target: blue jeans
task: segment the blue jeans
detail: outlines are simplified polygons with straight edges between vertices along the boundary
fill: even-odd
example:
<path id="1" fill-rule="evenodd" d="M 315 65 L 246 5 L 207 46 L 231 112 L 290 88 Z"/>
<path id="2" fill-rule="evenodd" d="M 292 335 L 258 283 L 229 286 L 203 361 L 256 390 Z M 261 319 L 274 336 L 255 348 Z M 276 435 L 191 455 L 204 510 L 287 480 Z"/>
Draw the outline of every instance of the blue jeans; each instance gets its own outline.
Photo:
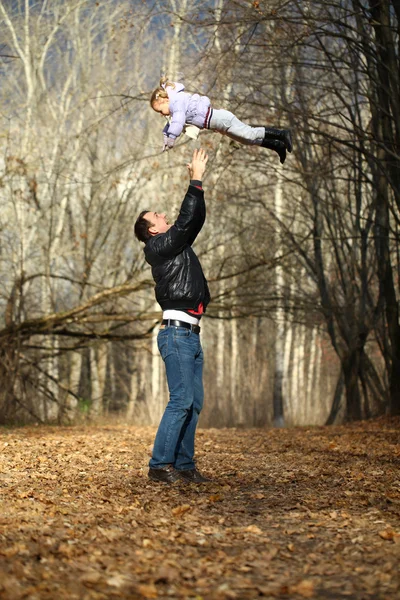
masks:
<path id="1" fill-rule="evenodd" d="M 160 468 L 171 463 L 178 470 L 195 469 L 194 454 L 194 443 L 196 429 L 204 398 L 202 375 L 203 371 L 203 353 L 200 341 L 200 336 L 185 328 L 171 326 L 160 330 L 157 338 L 159 350 L 165 364 L 170 397 L 157 431 L 153 449 L 152 457 L 149 464 L 150 468 Z"/>

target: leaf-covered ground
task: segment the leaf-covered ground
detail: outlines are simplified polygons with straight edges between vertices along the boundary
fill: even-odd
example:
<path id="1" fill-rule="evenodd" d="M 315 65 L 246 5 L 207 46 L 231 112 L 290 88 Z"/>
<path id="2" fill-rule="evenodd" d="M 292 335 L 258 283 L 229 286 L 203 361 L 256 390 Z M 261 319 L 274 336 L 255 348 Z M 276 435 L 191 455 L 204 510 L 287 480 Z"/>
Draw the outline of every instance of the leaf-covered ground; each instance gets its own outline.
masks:
<path id="1" fill-rule="evenodd" d="M 148 451 L 155 429 L 120 426 L 61 428 L 22 428 L 0 432 L 0 599 L 81 600 L 169 598 L 190 598 L 210 600 L 269 598 L 296 599 L 400 599 L 400 419 L 384 419 L 340 427 L 320 427 L 271 430 L 199 430 L 197 445 L 198 467 L 213 478 L 215 482 L 199 486 L 182 483 L 168 486 L 147 480 Z"/>

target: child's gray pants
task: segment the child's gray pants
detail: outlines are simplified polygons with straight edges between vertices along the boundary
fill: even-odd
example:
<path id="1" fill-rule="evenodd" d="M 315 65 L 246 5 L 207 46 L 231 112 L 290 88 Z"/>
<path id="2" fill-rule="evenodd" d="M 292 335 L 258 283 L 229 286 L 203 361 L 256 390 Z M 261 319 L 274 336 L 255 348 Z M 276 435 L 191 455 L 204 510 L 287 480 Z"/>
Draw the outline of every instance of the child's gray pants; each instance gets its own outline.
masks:
<path id="1" fill-rule="evenodd" d="M 261 145 L 265 134 L 265 127 L 253 127 L 242 122 L 231 112 L 223 109 L 213 109 L 212 116 L 209 125 L 209 129 L 217 131 L 243 144 L 250 145 Z"/>

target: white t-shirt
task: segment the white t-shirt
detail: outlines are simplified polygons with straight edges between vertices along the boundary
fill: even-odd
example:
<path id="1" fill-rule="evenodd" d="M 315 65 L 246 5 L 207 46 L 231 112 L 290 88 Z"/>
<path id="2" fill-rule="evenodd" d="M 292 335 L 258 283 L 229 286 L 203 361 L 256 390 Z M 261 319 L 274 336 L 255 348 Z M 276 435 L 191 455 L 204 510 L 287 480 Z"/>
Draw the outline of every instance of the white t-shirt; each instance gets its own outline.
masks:
<path id="1" fill-rule="evenodd" d="M 170 309 L 163 311 L 163 319 L 180 320 L 194 325 L 198 325 L 200 320 L 195 317 L 190 315 L 183 311 L 182 311 Z"/>

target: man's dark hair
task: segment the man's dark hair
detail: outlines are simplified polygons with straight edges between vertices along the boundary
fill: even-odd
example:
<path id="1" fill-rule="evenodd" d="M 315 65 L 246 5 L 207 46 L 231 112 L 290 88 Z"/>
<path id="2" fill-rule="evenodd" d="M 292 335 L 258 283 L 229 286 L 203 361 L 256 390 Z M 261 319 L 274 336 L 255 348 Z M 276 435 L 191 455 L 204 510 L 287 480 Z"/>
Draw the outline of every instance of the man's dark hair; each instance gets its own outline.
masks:
<path id="1" fill-rule="evenodd" d="M 153 225 L 151 222 L 144 218 L 144 215 L 150 211 L 148 210 L 143 210 L 140 214 L 136 221 L 134 229 L 135 235 L 139 241 L 143 242 L 147 242 L 152 236 L 149 232 L 149 228 Z"/>

